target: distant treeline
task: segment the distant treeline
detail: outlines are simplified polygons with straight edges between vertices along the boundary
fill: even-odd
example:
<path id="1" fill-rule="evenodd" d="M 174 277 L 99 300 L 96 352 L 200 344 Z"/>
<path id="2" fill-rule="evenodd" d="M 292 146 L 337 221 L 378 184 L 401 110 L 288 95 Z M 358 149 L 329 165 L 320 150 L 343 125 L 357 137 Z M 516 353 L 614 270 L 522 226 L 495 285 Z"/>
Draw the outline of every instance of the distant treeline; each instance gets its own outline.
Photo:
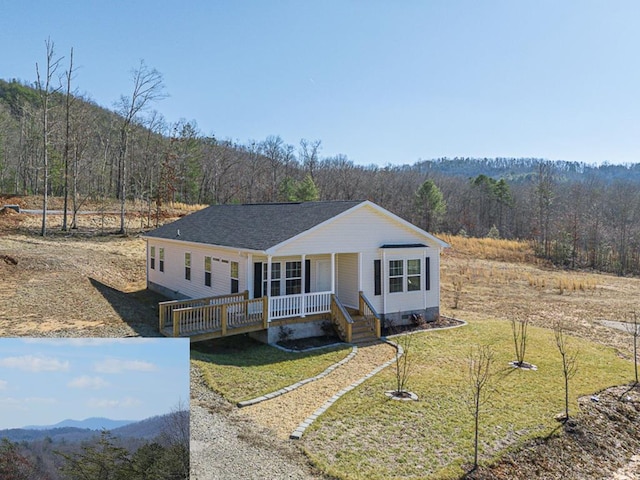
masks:
<path id="1" fill-rule="evenodd" d="M 202 134 L 194 120 L 167 124 L 160 114 L 146 107 L 137 110 L 125 126 L 132 95 L 124 96 L 113 112 L 77 95 L 52 90 L 48 103 L 47 142 L 43 142 L 43 91 L 14 80 L 0 82 L 0 192 L 22 194 L 43 194 L 59 196 L 68 195 L 70 208 L 79 209 L 84 200 L 118 199 L 137 200 L 153 212 L 167 202 L 208 204 L 369 199 L 428 230 L 481 237 L 490 236 L 533 241 L 537 254 L 567 268 L 587 268 L 621 274 L 640 274 L 640 164 L 600 165 L 530 158 L 446 158 L 418 161 L 412 165 L 357 165 L 345 155 L 323 156 L 321 140 L 301 140 L 293 146 L 277 135 L 243 142 Z M 43 151 L 47 144 L 49 180 L 44 181 Z"/>
<path id="2" fill-rule="evenodd" d="M 169 414 L 133 424 L 130 429 L 123 427 L 112 432 L 105 430 L 99 432 L 75 428 L 61 428 L 48 431 L 10 431 L 13 441 L 0 433 L 0 479 L 5 480 L 183 480 L 189 479 L 189 410 L 177 410 Z M 140 426 L 141 432 L 136 435 L 135 426 Z M 16 440 L 16 435 L 25 437 L 20 440 Z"/>

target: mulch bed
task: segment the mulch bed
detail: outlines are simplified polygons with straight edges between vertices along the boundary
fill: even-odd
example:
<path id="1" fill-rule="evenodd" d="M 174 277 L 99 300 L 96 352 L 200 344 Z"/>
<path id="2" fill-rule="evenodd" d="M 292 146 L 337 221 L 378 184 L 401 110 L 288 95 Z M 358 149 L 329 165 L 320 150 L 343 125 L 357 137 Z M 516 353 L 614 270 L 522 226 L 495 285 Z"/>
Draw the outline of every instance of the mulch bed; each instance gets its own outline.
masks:
<path id="1" fill-rule="evenodd" d="M 290 340 L 277 342 L 277 345 L 290 350 L 301 351 L 312 348 L 319 348 L 339 343 L 342 341 L 336 336 L 323 335 L 325 336 L 312 337 L 294 340 Z"/>
<path id="2" fill-rule="evenodd" d="M 410 332 L 426 330 L 447 328 L 462 325 L 464 322 L 460 320 L 449 317 L 440 316 L 436 321 L 428 322 L 417 324 L 412 323 L 407 325 L 400 325 L 382 328 L 382 335 L 386 336 Z"/>

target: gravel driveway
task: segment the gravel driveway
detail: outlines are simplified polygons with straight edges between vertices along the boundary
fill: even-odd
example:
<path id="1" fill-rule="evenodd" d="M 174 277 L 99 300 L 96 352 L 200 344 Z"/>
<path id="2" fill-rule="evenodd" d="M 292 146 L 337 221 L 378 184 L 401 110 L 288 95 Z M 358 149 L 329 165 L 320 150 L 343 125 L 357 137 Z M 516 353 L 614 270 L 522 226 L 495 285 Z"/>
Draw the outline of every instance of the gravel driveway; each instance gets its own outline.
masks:
<path id="1" fill-rule="evenodd" d="M 191 444 L 190 448 L 191 480 L 246 480 L 280 479 L 311 480 L 326 480 L 330 478 L 314 472 L 303 453 L 291 441 L 281 440 L 268 430 L 257 425 L 245 417 L 238 414 L 237 408 L 231 405 L 206 387 L 198 369 L 192 366 L 191 371 L 191 399 L 190 410 Z"/>

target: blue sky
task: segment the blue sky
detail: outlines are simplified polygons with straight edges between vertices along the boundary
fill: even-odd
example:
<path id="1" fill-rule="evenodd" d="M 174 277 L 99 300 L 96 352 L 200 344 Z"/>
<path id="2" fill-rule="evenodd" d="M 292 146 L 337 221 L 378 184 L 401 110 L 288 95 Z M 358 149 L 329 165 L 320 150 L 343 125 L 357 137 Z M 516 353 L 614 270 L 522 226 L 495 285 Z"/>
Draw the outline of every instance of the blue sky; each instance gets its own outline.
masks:
<path id="1" fill-rule="evenodd" d="M 144 339 L 140 338 L 120 339 L 38 339 L 0 338 L 0 429 L 17 428 L 27 425 L 51 425 L 66 419 L 82 420 L 92 417 L 103 417 L 121 420 L 138 420 L 170 412 L 179 406 L 189 407 L 189 339 Z"/>
<path id="2" fill-rule="evenodd" d="M 345 154 L 357 164 L 404 164 L 440 156 L 535 157 L 573 161 L 623 163 L 640 161 L 639 111 L 640 63 L 636 60 L 640 45 L 640 1 L 542 0 L 531 1 L 507 0 L 306 1 L 238 0 L 219 1 L 113 0 L 108 2 L 91 0 L 0 0 L 0 77 L 35 81 L 35 62 L 44 62 L 46 37 L 53 39 L 58 55 L 67 57 L 72 46 L 78 68 L 75 85 L 98 103 L 109 107 L 131 88 L 130 72 L 142 59 L 163 74 L 169 97 L 155 106 L 168 121 L 195 120 L 203 134 L 247 142 L 275 134 L 296 147 L 301 138 L 322 140 L 322 156 Z"/>

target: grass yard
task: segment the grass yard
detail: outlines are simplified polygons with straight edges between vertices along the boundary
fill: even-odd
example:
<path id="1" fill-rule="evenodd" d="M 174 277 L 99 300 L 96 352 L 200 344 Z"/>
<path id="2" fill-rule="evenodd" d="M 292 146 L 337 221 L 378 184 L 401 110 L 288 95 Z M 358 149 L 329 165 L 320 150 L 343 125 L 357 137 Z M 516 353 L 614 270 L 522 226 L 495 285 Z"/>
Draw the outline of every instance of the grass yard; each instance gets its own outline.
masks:
<path id="1" fill-rule="evenodd" d="M 550 435 L 560 427 L 553 417 L 564 410 L 564 394 L 560 358 L 551 330 L 530 327 L 526 360 L 538 366 L 538 371 L 515 370 L 507 364 L 515 358 L 509 322 L 491 320 L 472 323 L 465 327 L 441 332 L 434 331 L 412 335 L 409 353 L 412 371 L 407 387 L 419 395 L 419 402 L 400 402 L 387 399 L 383 391 L 395 388 L 394 367 L 387 369 L 340 400 L 314 423 L 303 438 L 303 446 L 313 463 L 330 474 L 344 479 L 441 478 L 459 478 L 472 461 L 473 419 L 466 401 L 470 393 L 467 377 L 470 346 L 476 344 L 490 344 L 495 354 L 494 392 L 481 419 L 481 461 L 494 459 L 507 448 L 518 445 L 529 438 Z M 633 376 L 633 364 L 618 357 L 614 349 L 571 336 L 568 345 L 579 350 L 578 371 L 570 385 L 571 407 L 575 414 L 577 397 L 593 393 L 609 386 L 629 382 Z"/>
<path id="2" fill-rule="evenodd" d="M 209 387 L 222 395 L 231 402 L 235 403 L 257 397 L 319 374 L 331 365 L 345 358 L 351 351 L 351 347 L 347 346 L 330 347 L 306 352 L 288 352 L 257 342 L 245 337 L 230 337 L 203 343 L 192 348 L 192 362 L 200 368 Z"/>

